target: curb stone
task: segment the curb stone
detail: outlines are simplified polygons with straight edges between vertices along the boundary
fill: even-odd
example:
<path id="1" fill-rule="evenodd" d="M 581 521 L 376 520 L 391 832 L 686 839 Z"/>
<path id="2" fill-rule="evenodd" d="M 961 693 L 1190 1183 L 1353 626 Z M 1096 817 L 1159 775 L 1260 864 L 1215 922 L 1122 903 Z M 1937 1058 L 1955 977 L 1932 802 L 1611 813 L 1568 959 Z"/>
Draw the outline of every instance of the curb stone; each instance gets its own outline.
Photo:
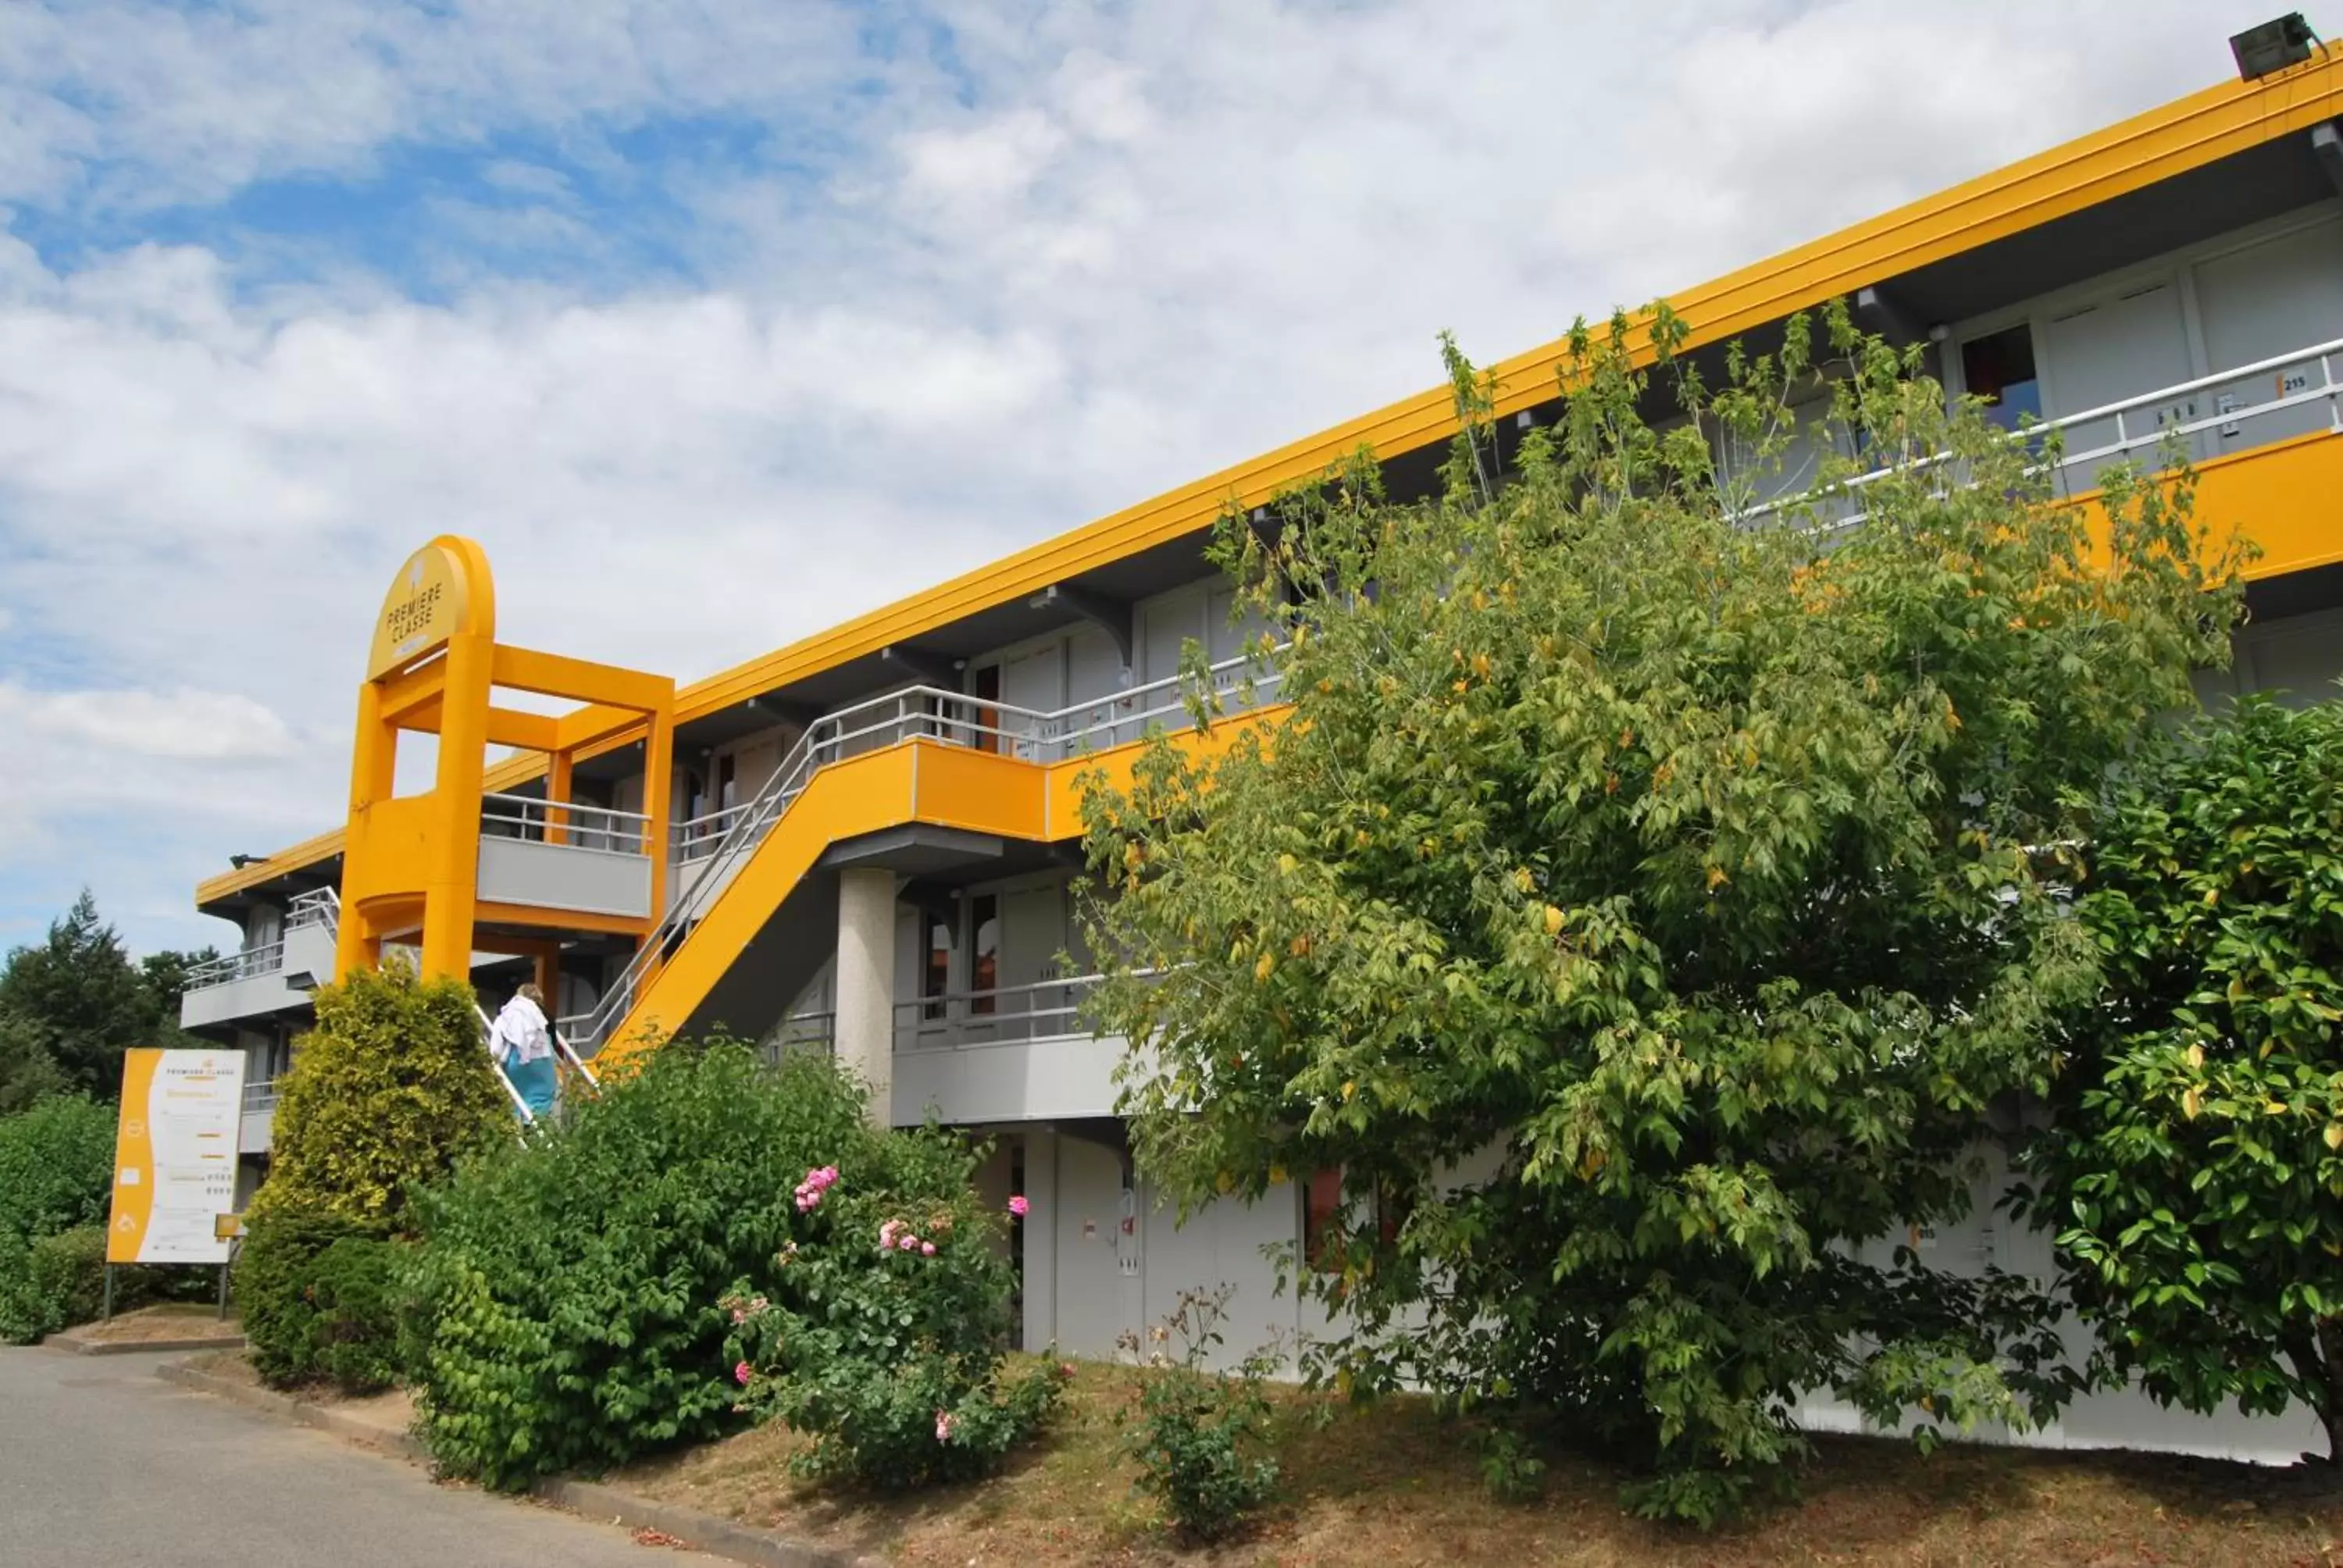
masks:
<path id="1" fill-rule="evenodd" d="M 760 1568 L 885 1568 L 884 1559 L 860 1556 L 845 1550 L 793 1541 L 689 1508 L 652 1501 L 597 1483 L 552 1477 L 533 1486 L 534 1494 L 590 1518 L 606 1518 L 628 1527 L 646 1526 L 681 1540 L 695 1549 Z"/>
<path id="2" fill-rule="evenodd" d="M 888 1568 L 884 1559 L 789 1539 L 686 1507 L 650 1500 L 602 1483 L 558 1477 L 541 1481 L 530 1489 L 535 1496 L 590 1519 L 605 1520 L 630 1528 L 649 1528 L 674 1537 L 693 1549 L 759 1568 Z M 205 1372 L 180 1362 L 166 1362 L 156 1369 L 160 1378 L 195 1392 L 210 1394 L 427 1465 L 428 1452 L 412 1433 L 368 1421 L 336 1408 Z"/>
<path id="3" fill-rule="evenodd" d="M 107 1341 L 85 1339 L 68 1332 L 49 1335 L 42 1341 L 43 1347 L 63 1353 L 85 1355 L 105 1355 L 139 1353 L 186 1353 L 218 1350 L 241 1350 L 247 1342 L 242 1333 L 140 1341 Z"/>

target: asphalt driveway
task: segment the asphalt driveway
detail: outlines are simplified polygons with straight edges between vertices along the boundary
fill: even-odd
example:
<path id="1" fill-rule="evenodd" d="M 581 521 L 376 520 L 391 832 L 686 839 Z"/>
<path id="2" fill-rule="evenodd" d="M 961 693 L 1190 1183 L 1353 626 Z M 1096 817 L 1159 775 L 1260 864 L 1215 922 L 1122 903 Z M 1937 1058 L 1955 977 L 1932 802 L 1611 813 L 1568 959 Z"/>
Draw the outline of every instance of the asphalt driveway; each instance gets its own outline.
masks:
<path id="1" fill-rule="evenodd" d="M 636 1544 L 626 1532 L 538 1505 L 434 1483 L 417 1466 L 351 1449 L 334 1438 L 164 1382 L 154 1371 L 162 1355 L 78 1357 L 36 1349 L 0 1348 L 0 1564 L 7 1568 L 669 1568 L 716 1563 L 717 1558 Z"/>

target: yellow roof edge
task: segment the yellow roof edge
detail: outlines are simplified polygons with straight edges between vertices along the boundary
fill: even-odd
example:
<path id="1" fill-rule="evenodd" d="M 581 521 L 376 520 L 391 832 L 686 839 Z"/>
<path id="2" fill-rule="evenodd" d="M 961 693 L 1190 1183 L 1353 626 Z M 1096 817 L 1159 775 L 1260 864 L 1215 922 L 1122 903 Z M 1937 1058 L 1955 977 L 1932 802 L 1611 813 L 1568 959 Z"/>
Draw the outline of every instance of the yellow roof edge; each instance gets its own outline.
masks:
<path id="1" fill-rule="evenodd" d="M 2174 176 L 2232 154 L 2343 115 L 2343 49 L 2258 82 L 2226 81 L 1666 297 L 1700 345 L 1740 334 L 1862 286 Z M 679 689 L 675 714 L 679 724 L 805 678 L 1210 525 L 1229 506 L 1253 506 L 1337 463 L 1363 444 L 1387 455 L 1414 449 L 1452 434 L 1456 425 L 1447 387 L 1427 390 L 1033 545 L 930 588 Z M 1501 416 L 1550 397 L 1566 339 L 1557 339 L 1495 363 Z M 198 906 L 339 851 L 338 829 L 198 887 Z M 489 770 L 489 789 L 510 788 L 542 773 L 542 759 L 518 757 Z"/>

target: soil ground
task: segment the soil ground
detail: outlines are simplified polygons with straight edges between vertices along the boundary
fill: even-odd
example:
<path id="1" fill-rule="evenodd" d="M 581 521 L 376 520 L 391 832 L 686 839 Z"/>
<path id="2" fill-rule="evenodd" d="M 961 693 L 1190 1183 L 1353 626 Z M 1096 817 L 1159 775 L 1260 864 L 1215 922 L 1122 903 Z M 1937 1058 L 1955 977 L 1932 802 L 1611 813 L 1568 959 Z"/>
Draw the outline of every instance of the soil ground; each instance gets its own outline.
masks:
<path id="1" fill-rule="evenodd" d="M 1052 1430 L 997 1480 L 899 1499 L 839 1499 L 789 1480 L 784 1467 L 797 1439 L 771 1427 L 615 1474 L 616 1485 L 779 1532 L 853 1545 L 920 1568 L 1111 1563 L 1225 1568 L 1463 1568 L 1471 1564 L 1616 1565 L 1620 1568 L 1745 1568 L 1780 1563 L 1922 1568 L 2001 1564 L 2089 1568 L 2196 1564 L 2215 1568 L 2333 1568 L 2343 1563 L 2343 1489 L 2322 1470 L 2282 1470 L 2133 1453 L 2067 1453 L 1960 1445 L 1922 1458 L 1907 1442 L 1820 1438 L 1798 1502 L 1710 1536 L 1636 1522 L 1619 1511 L 1617 1469 L 1588 1456 L 1553 1455 L 1542 1500 L 1511 1506 L 1492 1501 L 1482 1486 L 1473 1426 L 1439 1419 L 1424 1401 L 1398 1399 L 1360 1411 L 1287 1393 L 1280 1403 L 1281 1499 L 1246 1538 L 1209 1550 L 1181 1551 L 1169 1543 L 1115 1446 L 1131 1405 L 1131 1373 L 1119 1367 L 1083 1365 Z"/>
<path id="2" fill-rule="evenodd" d="M 214 1303 L 167 1302 L 117 1314 L 113 1319 L 80 1325 L 69 1331 L 76 1339 L 101 1343 L 142 1343 L 158 1341 L 214 1338 L 241 1333 L 241 1324 L 232 1309 L 228 1319 L 222 1321 Z"/>

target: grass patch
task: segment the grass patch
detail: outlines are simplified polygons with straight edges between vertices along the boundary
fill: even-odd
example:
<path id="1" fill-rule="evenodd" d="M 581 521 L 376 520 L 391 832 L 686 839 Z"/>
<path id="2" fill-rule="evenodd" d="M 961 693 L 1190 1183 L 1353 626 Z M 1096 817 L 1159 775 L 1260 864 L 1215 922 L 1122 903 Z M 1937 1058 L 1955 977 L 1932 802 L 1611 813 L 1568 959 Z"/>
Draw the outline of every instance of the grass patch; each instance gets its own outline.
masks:
<path id="1" fill-rule="evenodd" d="M 1820 1437 L 1803 1503 L 1710 1537 L 1624 1518 L 1614 1502 L 1621 1473 L 1594 1456 L 1552 1452 L 1543 1497 L 1516 1505 L 1492 1502 L 1481 1484 L 1477 1427 L 1438 1419 L 1425 1401 L 1402 1398 L 1357 1411 L 1285 1389 L 1277 1392 L 1281 1494 L 1248 1536 L 1209 1551 L 1182 1552 L 1168 1543 L 1115 1448 L 1134 1387 L 1127 1369 L 1081 1362 L 1054 1428 L 997 1479 L 888 1499 L 823 1492 L 786 1474 L 794 1435 L 770 1427 L 629 1469 L 609 1478 L 630 1490 L 767 1528 L 882 1553 L 908 1568 L 966 1568 L 970 1564 L 1208 1563 L 1231 1568 L 1456 1568 L 1477 1563 L 1737 1568 L 1785 1563 L 1933 1568 L 1976 1564 L 2204 1564 L 2210 1568 L 2328 1568 L 2343 1563 L 2343 1490 L 2322 1470 L 2288 1471 L 2134 1453 L 2075 1454 L 1985 1447 L 1951 1447 L 1926 1460 L 1899 1441 Z"/>

